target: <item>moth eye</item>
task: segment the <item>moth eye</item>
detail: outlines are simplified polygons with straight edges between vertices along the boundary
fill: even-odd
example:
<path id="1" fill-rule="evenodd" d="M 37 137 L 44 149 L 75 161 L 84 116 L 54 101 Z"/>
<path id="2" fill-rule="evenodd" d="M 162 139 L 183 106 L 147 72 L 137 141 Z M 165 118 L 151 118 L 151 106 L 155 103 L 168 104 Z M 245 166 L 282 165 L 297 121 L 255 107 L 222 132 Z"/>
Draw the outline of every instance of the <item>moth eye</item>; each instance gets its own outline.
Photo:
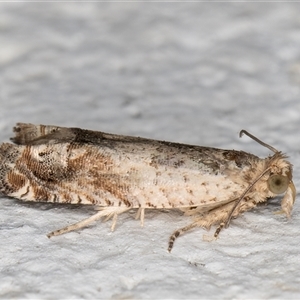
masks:
<path id="1" fill-rule="evenodd" d="M 273 175 L 267 180 L 268 184 L 269 190 L 275 194 L 280 194 L 284 193 L 287 189 L 289 184 L 290 179 L 289 181 L 288 177 L 281 175 Z"/>

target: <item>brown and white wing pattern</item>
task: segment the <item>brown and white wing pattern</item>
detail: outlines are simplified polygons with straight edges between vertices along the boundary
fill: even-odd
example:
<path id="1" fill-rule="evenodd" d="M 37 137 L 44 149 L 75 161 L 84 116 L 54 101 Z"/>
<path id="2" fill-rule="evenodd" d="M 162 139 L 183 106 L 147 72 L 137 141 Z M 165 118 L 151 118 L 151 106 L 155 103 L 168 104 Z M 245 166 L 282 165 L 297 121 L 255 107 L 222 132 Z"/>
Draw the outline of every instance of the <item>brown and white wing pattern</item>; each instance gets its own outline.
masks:
<path id="1" fill-rule="evenodd" d="M 179 209 L 196 218 L 196 226 L 208 227 L 225 222 L 232 209 L 233 217 L 278 194 L 271 190 L 268 182 L 270 175 L 286 176 L 291 183 L 292 169 L 290 163 L 286 161 L 283 155 L 279 152 L 270 157 L 263 159 L 243 151 L 225 150 L 153 140 L 135 137 L 116 135 L 76 128 L 18 123 L 14 130 L 16 136 L 11 139 L 15 144 L 6 143 L 0 144 L 0 191 L 5 195 L 27 201 L 38 201 L 95 205 L 103 208 L 104 214 L 99 212 L 97 216 L 113 216 L 132 208 L 139 208 L 143 219 L 144 209 L 151 208 Z M 288 216 L 292 208 L 294 192 L 290 184 L 283 202 L 285 212 Z"/>

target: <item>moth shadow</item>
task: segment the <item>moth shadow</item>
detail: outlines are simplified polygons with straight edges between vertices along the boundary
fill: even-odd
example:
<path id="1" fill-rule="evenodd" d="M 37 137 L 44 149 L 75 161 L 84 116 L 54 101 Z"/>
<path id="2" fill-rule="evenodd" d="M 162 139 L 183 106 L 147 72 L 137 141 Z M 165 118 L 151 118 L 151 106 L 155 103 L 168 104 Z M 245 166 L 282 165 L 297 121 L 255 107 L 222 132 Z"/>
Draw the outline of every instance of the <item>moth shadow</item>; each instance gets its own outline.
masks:
<path id="1" fill-rule="evenodd" d="M 7 205 L 11 205 L 12 203 L 18 206 L 23 207 L 24 207 L 36 210 L 40 210 L 44 211 L 56 209 L 76 210 L 85 211 L 93 211 L 95 206 L 91 205 L 86 205 L 62 203 L 51 203 L 47 202 L 25 201 L 20 200 L 6 196 L 1 196 L 1 198 L 7 199 Z"/>

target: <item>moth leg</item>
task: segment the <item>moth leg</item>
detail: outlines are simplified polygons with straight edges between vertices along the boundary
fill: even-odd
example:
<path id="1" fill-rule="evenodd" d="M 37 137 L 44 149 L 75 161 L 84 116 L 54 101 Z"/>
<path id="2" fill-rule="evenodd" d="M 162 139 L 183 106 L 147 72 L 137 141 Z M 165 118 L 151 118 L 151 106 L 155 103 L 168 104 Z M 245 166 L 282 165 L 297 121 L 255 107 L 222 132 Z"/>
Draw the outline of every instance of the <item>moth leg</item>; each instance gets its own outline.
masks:
<path id="1" fill-rule="evenodd" d="M 104 222 L 108 221 L 109 219 L 113 218 L 112 222 L 111 231 L 114 231 L 117 221 L 117 219 L 118 215 L 130 209 L 128 208 L 124 208 L 106 207 L 99 207 L 95 209 L 101 210 L 105 214 L 102 216 L 105 216 Z"/>
<path id="2" fill-rule="evenodd" d="M 221 207 L 216 208 L 204 214 L 197 214 L 193 217 L 195 217 L 195 221 L 189 225 L 187 225 L 187 226 L 177 230 L 170 236 L 169 240 L 169 244 L 168 251 L 170 252 L 176 239 L 177 238 L 185 232 L 191 229 L 196 227 L 200 227 L 205 229 L 209 229 L 213 225 L 219 225 L 215 232 L 214 237 L 216 238 L 219 234 L 221 230 L 225 227 L 225 223 L 231 210 L 234 203 L 229 203 Z"/>
<path id="3" fill-rule="evenodd" d="M 135 219 L 140 219 L 142 228 L 144 225 L 144 224 L 145 208 L 140 207 L 137 212 Z"/>
<path id="4" fill-rule="evenodd" d="M 119 212 L 114 213 L 113 216 L 112 222 L 111 231 L 114 231 L 117 221 L 118 215 L 124 212 L 129 210 L 128 208 L 124 208 L 124 209 L 119 211 Z"/>
<path id="5" fill-rule="evenodd" d="M 176 239 L 177 238 L 185 232 L 196 227 L 202 227 L 207 229 L 211 226 L 207 226 L 203 220 L 198 220 L 190 224 L 185 227 L 181 228 L 177 230 L 170 236 L 169 241 L 168 251 L 171 252 L 172 249 L 175 241 Z M 215 232 L 214 236 L 216 239 L 222 229 L 225 225 L 225 224 L 223 221 L 218 227 Z"/>
<path id="6" fill-rule="evenodd" d="M 100 210 L 100 211 L 93 215 L 85 219 L 74 224 L 70 225 L 58 230 L 56 230 L 46 235 L 49 238 L 53 237 L 51 236 L 56 236 L 76 230 L 80 229 L 87 226 L 91 223 L 98 220 L 103 217 L 109 217 L 107 218 L 113 217 L 112 230 L 113 231 L 115 227 L 118 215 L 130 209 L 129 208 L 109 207 L 108 207 Z"/>
<path id="7" fill-rule="evenodd" d="M 168 250 L 170 253 L 172 249 L 175 241 L 177 238 L 185 232 L 189 230 L 198 226 L 198 221 L 196 221 L 182 228 L 175 230 L 177 231 L 172 232 L 174 233 L 170 236 L 168 246 Z"/>
<path id="8" fill-rule="evenodd" d="M 225 227 L 225 223 L 223 222 L 221 222 L 219 226 L 217 228 L 214 234 L 214 237 L 217 238 L 221 230 Z"/>

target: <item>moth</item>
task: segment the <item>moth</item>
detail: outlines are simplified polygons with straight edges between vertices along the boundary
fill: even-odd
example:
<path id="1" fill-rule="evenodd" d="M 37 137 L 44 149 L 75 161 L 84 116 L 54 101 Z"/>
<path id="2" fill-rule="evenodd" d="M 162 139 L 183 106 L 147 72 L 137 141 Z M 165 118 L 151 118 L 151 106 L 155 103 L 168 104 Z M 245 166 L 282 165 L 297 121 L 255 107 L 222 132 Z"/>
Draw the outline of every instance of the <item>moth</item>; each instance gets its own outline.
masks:
<path id="1" fill-rule="evenodd" d="M 260 158 L 244 151 L 226 150 L 154 140 L 137 137 L 123 136 L 76 128 L 18 123 L 14 128 L 15 136 L 11 139 L 13 143 L 4 143 L 0 145 L 0 191 L 4 195 L 25 201 L 63 203 L 92 205 L 98 210 L 95 214 L 77 223 L 49 233 L 48 238 L 82 228 L 103 217 L 107 219 L 112 218 L 112 231 L 116 226 L 117 216 L 131 209 L 137 209 L 137 216 L 143 225 L 146 209 L 178 209 L 191 219 L 190 224 L 173 232 L 169 239 L 168 250 L 171 251 L 176 238 L 185 232 L 196 227 L 208 229 L 215 224 L 217 228 L 214 235 L 216 238 L 223 227 L 228 227 L 231 219 L 280 194 L 284 194 L 281 204 L 283 214 L 290 218 L 296 194 L 296 190 L 292 180 L 292 166 L 281 152 L 261 141 L 243 129 L 239 135 L 245 134 L 274 153 L 268 157 Z"/>

